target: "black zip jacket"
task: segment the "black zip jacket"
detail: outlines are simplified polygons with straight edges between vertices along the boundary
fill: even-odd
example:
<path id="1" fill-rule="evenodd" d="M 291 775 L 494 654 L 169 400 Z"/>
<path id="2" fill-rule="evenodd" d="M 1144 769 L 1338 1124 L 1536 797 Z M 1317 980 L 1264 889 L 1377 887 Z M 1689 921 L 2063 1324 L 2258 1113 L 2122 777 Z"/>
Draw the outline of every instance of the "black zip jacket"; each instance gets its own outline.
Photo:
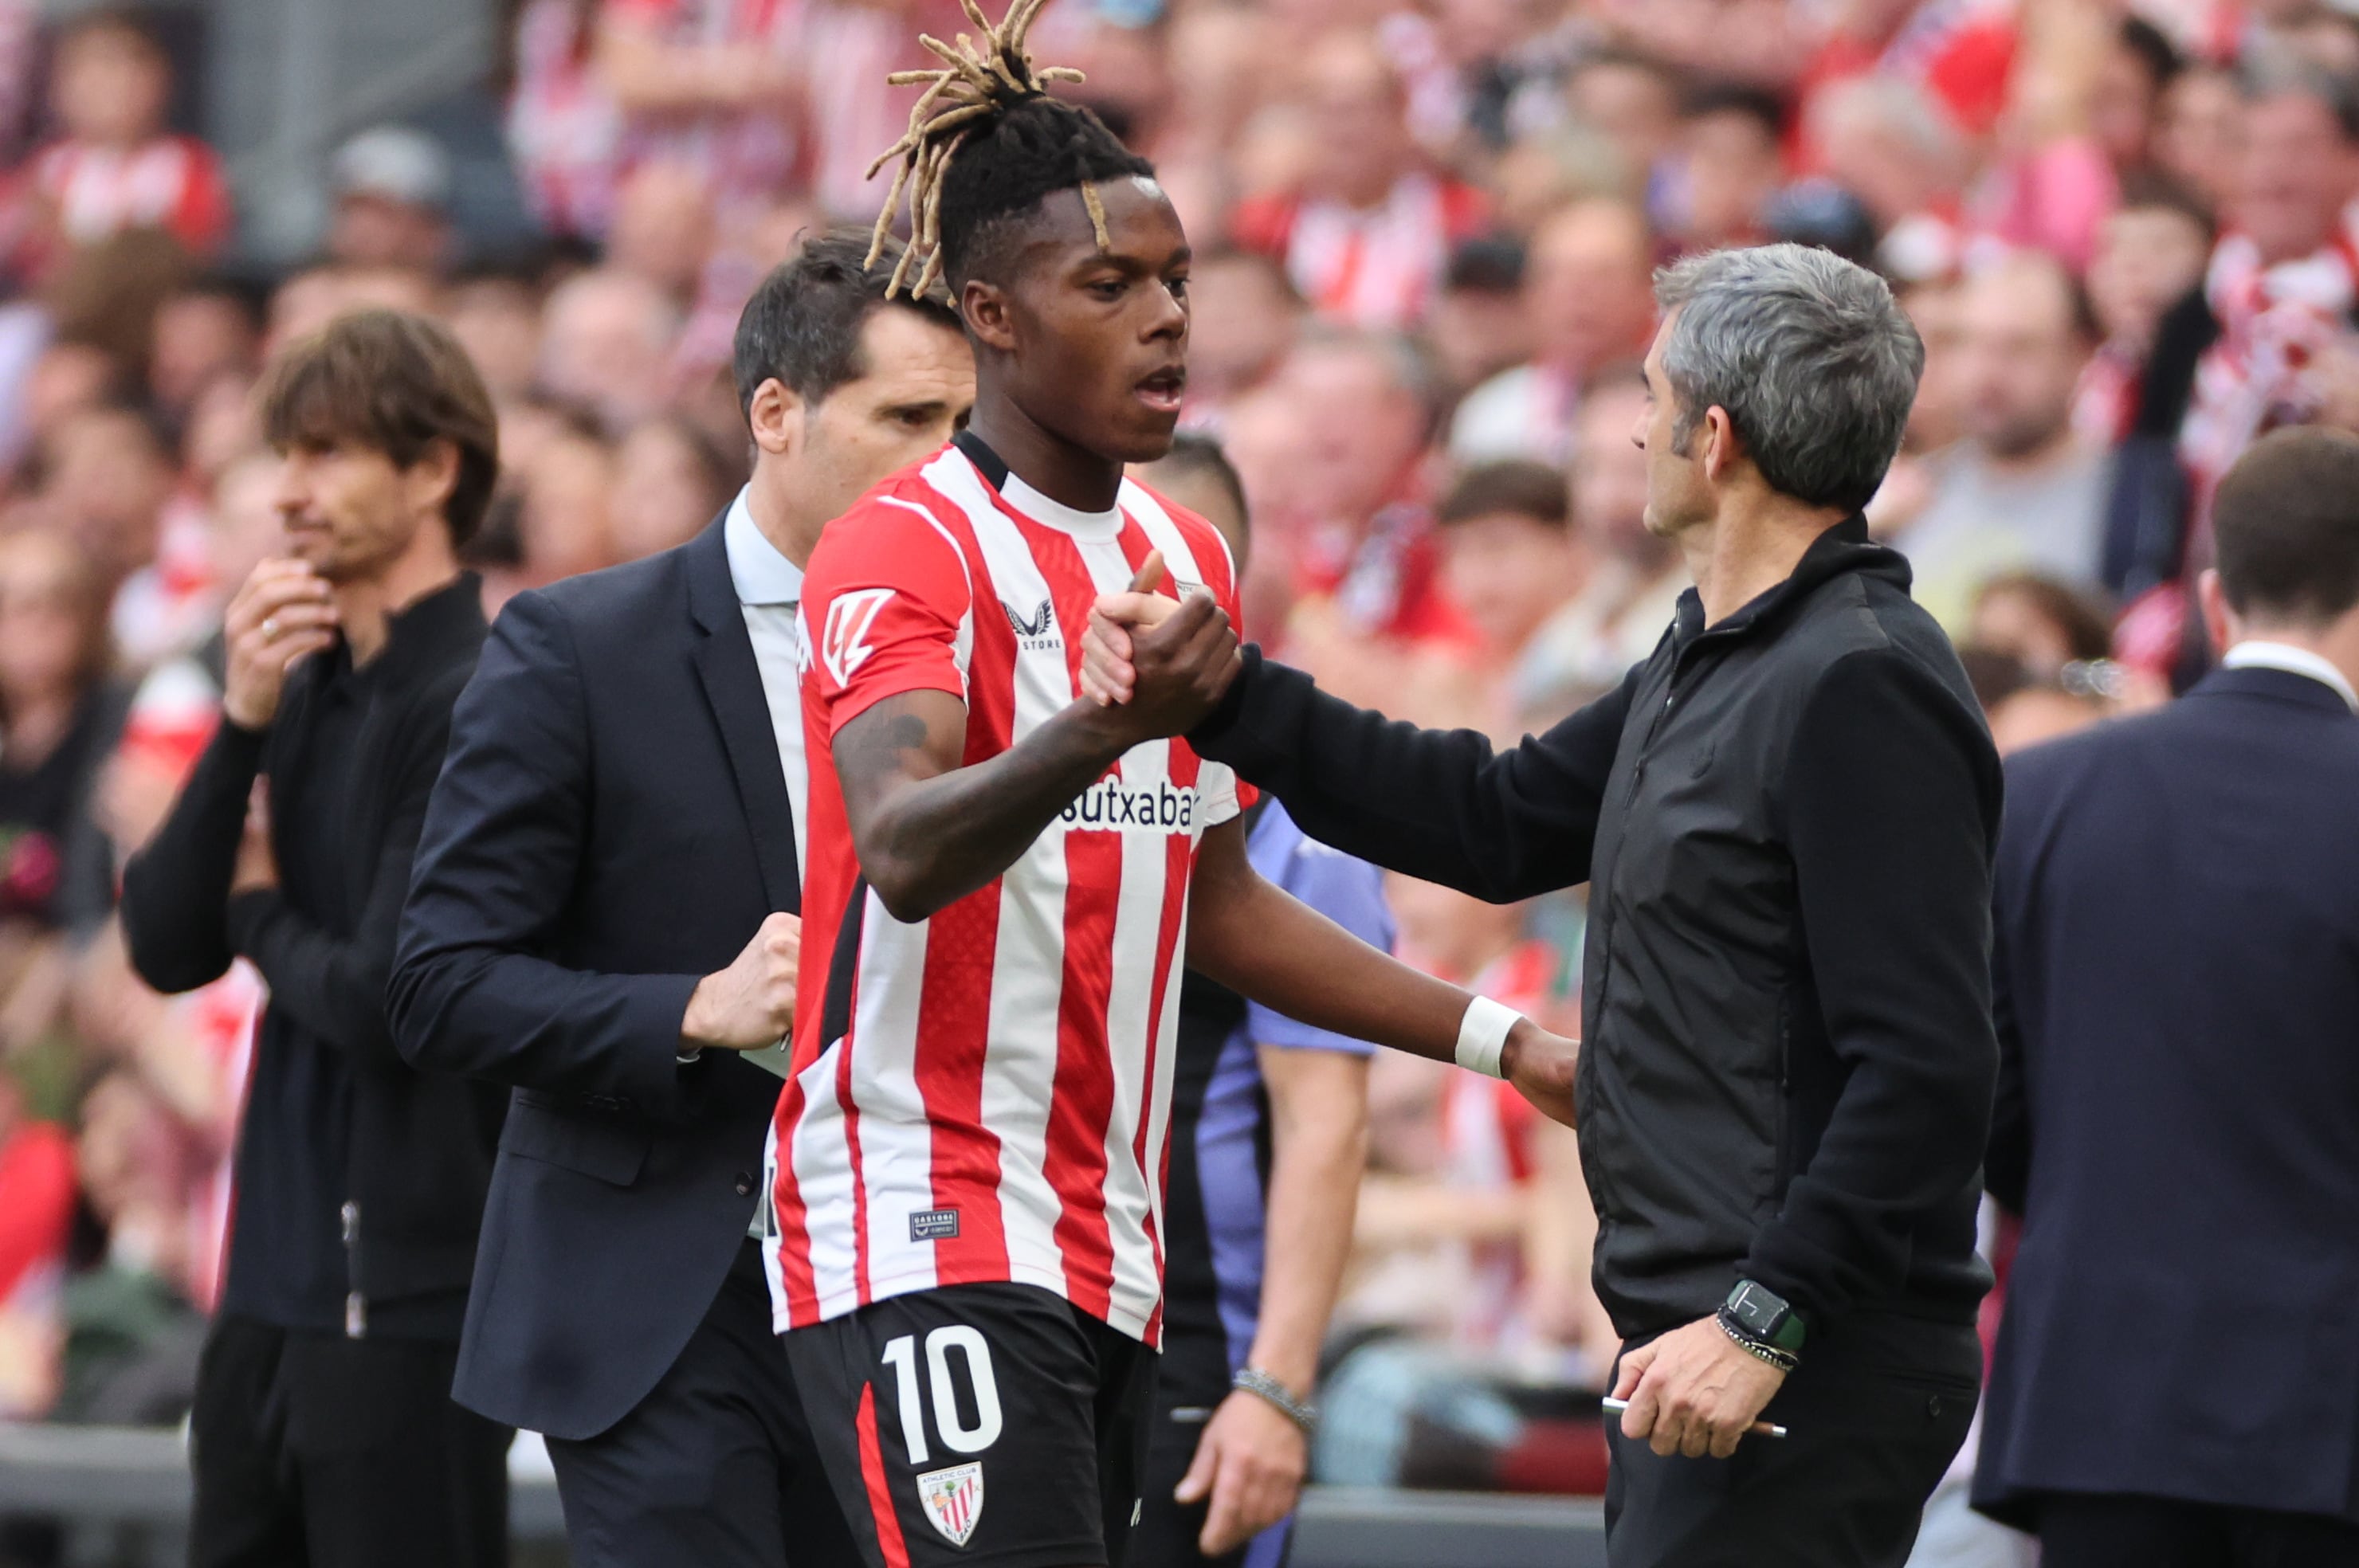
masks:
<path id="1" fill-rule="evenodd" d="M 342 643 L 292 672 L 273 725 L 259 733 L 223 721 L 156 838 L 125 866 L 121 913 L 133 966 L 158 990 L 182 992 L 215 979 L 243 955 L 270 986 L 235 1160 L 237 1203 L 221 1309 L 284 1328 L 457 1343 L 506 1090 L 412 1068 L 395 1051 L 385 999 L 411 860 L 448 740 L 451 711 L 486 634 L 477 580 L 468 574 L 394 616 L 378 657 L 356 670 Z M 232 895 L 230 886 L 255 777 L 267 776 L 279 887 Z"/>
<path id="2" fill-rule="evenodd" d="M 1853 517 L 1815 541 L 1788 579 L 1709 630 L 1692 589 L 1660 645 L 1614 693 L 1501 756 L 1476 731 L 1421 731 L 1318 693 L 1309 676 L 1249 654 L 1245 675 L 1192 744 L 1280 797 L 1306 832 L 1351 854 L 1501 903 L 1590 881 L 1578 1109 L 1584 1170 L 1599 1216 L 1594 1282 L 1620 1333 L 1643 1336 L 1711 1314 L 1741 1276 L 1785 1295 L 1813 1327 L 1858 1308 L 1969 1320 L 1990 1279 L 1975 1250 L 1975 1214 L 1997 1062 L 1989 987 L 1990 869 L 2000 804 L 2001 768 L 1958 660 L 1937 623 L 1908 597 L 1908 566 Z"/>

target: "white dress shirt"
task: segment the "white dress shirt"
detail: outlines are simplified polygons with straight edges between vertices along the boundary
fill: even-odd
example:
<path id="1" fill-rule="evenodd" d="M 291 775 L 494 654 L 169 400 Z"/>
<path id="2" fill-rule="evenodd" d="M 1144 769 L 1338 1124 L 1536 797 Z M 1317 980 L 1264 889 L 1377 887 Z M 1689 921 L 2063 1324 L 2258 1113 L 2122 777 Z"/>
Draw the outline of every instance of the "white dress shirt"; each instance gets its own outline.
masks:
<path id="1" fill-rule="evenodd" d="M 763 534 L 750 514 L 749 487 L 735 497 L 723 522 L 725 553 L 764 688 L 792 810 L 798 875 L 806 863 L 808 773 L 798 671 L 796 624 L 804 576 Z"/>
<path id="2" fill-rule="evenodd" d="M 2266 668 L 2306 676 L 2322 683 L 2336 692 L 2354 714 L 2359 714 L 2359 691 L 2335 665 L 2313 651 L 2284 643 L 2256 639 L 2235 643 L 2223 657 L 2223 668 Z"/>
<path id="3" fill-rule="evenodd" d="M 799 694 L 796 628 L 804 576 L 764 535 L 751 515 L 748 486 L 733 501 L 723 527 L 725 554 L 759 673 L 790 801 L 798 877 L 807 862 L 808 770 Z M 775 1165 L 766 1149 L 762 1193 L 747 1234 L 764 1239 L 768 1228 Z M 745 1059 L 785 1078 L 790 1069 L 791 1044 L 784 1042 L 767 1050 L 744 1053 Z"/>

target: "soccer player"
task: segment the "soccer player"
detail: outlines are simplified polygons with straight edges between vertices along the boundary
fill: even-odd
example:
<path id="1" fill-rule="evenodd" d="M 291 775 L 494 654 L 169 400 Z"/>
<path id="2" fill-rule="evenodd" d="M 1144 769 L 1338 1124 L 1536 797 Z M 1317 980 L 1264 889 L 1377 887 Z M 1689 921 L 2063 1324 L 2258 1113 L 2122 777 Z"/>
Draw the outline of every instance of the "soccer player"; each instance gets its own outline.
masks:
<path id="1" fill-rule="evenodd" d="M 1210 709 L 1233 654 L 1234 571 L 1213 530 L 1122 475 L 1169 447 L 1184 389 L 1189 246 L 1153 172 L 1083 110 L 1047 96 L 1021 46 L 1028 0 L 936 78 L 899 148 L 914 209 L 918 284 L 944 270 L 977 356 L 977 403 L 970 430 L 837 520 L 813 557 L 802 607 L 810 792 L 803 973 L 792 1073 L 778 1108 L 772 1287 L 789 1363 L 870 1568 L 984 1560 L 999 1568 L 1110 1568 L 1136 1514 L 1160 1322 L 1161 1199 L 1180 973 L 1184 964 L 1311 1026 L 1497 1071 L 1565 1120 L 1573 1047 L 1499 1007 L 1397 965 L 1262 881 L 1246 860 L 1235 779 L 1173 739 Z M 1169 568 L 1189 601 L 1141 643 L 1137 694 L 1120 708 L 1079 699 L 1079 637 L 1095 594 Z M 1299 1410 L 1305 1390 L 1261 1379 L 1259 1395 Z"/>

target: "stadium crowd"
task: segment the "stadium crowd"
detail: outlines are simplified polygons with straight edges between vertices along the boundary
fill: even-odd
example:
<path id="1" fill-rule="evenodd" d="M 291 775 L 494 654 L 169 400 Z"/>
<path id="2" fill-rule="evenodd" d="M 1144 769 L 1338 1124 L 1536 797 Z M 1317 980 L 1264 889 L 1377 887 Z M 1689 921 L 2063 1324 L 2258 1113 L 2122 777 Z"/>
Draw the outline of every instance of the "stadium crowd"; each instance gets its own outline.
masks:
<path id="1" fill-rule="evenodd" d="M 1636 448 L 1656 266 L 1700 248 L 1798 238 L 1872 264 L 1895 283 L 1930 351 L 1902 460 L 1869 512 L 1964 654 L 2003 751 L 2171 697 L 2204 663 L 2189 587 L 2206 560 L 2209 490 L 2247 443 L 2280 425 L 2359 421 L 2359 15 L 2306 0 L 1056 0 L 1037 29 L 1042 53 L 1087 70 L 1075 92 L 1157 164 L 1196 245 L 1188 427 L 1220 440 L 1241 475 L 1255 529 L 1245 630 L 1354 702 L 1513 738 L 1605 690 L 1661 636 L 1687 569 L 1643 524 L 1647 460 Z M 472 354 L 498 404 L 503 479 L 473 557 L 487 599 L 654 553 L 703 528 L 745 479 L 746 439 L 725 366 L 739 307 L 800 232 L 875 215 L 867 160 L 898 135 L 911 90 L 886 86 L 914 22 L 946 36 L 963 24 L 946 0 L 530 0 L 507 6 L 506 146 L 546 243 L 491 254 L 453 217 L 451 154 L 420 130 L 388 124 L 334 150 L 332 216 L 313 260 L 269 276 L 244 254 L 220 158 L 168 115 L 176 62 L 135 13 L 91 12 L 40 37 L 27 0 L 0 2 L 0 123 L 19 128 L 0 214 L 9 297 L 0 310 L 0 1417 L 134 1422 L 179 1418 L 233 1206 L 226 1173 L 258 983 L 245 968 L 190 996 L 159 998 L 133 978 L 110 914 L 119 866 L 157 827 L 218 715 L 225 597 L 277 544 L 275 470 L 249 398 L 265 356 L 347 308 L 384 305 L 439 316 Z M 1595 1387 L 1615 1345 L 1586 1283 L 1588 1206 L 1569 1140 L 1499 1086 L 1394 1055 L 1375 1065 L 1356 1249 L 1334 1332 L 1345 1349 L 1318 1467 L 1332 1478 L 1546 1485 L 1581 1468 L 1544 1443 L 1500 1456 L 1492 1416 L 1546 1408 L 1530 1389 Z M 1403 956 L 1575 1033 L 1578 903 L 1495 909 L 1433 887 L 1393 885 Z"/>

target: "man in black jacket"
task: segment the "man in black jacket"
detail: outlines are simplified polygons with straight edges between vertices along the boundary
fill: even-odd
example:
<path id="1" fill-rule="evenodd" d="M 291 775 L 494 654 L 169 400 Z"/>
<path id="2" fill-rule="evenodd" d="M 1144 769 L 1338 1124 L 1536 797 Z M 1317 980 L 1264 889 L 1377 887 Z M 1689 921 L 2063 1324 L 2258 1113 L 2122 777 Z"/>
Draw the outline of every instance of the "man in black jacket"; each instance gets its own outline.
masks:
<path id="1" fill-rule="evenodd" d="M 1475 732 L 1423 732 L 1325 697 L 1300 674 L 1254 657 L 1193 745 L 1278 795 L 1307 832 L 1351 853 L 1502 903 L 1586 880 L 1591 883 L 1578 1110 L 1584 1164 L 1601 1221 L 1593 1269 L 1600 1295 L 1624 1336 L 1607 1517 L 1615 1564 L 1901 1564 L 1925 1499 L 1965 1435 L 1980 1376 L 1973 1315 L 1989 1277 L 1974 1251 L 1974 1214 L 1997 1057 L 1989 1000 L 1989 887 L 2001 772 L 1962 669 L 1939 628 L 1908 597 L 1907 563 L 1869 540 L 1860 514 L 1895 453 L 1922 362 L 1921 345 L 1879 279 L 1826 254 L 1784 245 L 1693 258 L 1659 278 L 1664 321 L 1647 362 L 1648 528 L 1682 548 L 1697 579 L 1656 652 L 1614 694 L 1501 757 Z M 1154 619 L 1155 607 L 1121 596 L 1104 602 L 1087 654 L 1102 700 L 1127 696 L 1129 625 Z M 1739 1440 L 1764 1415 L 1790 1434 Z"/>
<path id="2" fill-rule="evenodd" d="M 208 984 L 242 956 L 269 984 L 234 1169 L 237 1200 L 221 1310 L 201 1357 L 192 1424 L 195 1565 L 498 1564 L 506 1558 L 506 1428 L 453 1404 L 450 1383 L 501 1104 L 456 1076 L 415 1070 L 396 1053 L 383 1001 L 411 859 L 458 697 L 485 635 L 477 586 L 455 555 L 481 522 L 497 471 L 496 422 L 487 392 L 454 339 L 422 319 L 382 310 L 347 317 L 286 351 L 261 394 L 265 431 L 285 461 L 278 498 L 290 555 L 260 565 L 228 609 L 223 719 L 155 841 L 125 867 L 123 921 L 134 967 L 168 993 Z"/>
<path id="3" fill-rule="evenodd" d="M 472 1409 L 548 1434 L 577 1565 L 777 1568 L 788 1560 L 849 1561 L 853 1548 L 820 1469 L 773 1326 L 759 1248 L 765 1143 L 795 1003 L 805 765 L 794 644 L 802 569 L 822 529 L 873 483 L 943 444 L 973 403 L 973 356 L 940 296 L 886 302 L 884 288 L 898 254 L 865 268 L 866 234 L 818 238 L 758 287 L 736 332 L 734 375 L 756 452 L 751 483 L 697 539 L 650 559 L 521 595 L 504 610 L 455 717 L 450 754 L 423 835 L 391 993 L 396 1035 L 411 1061 L 514 1085 L 458 1368 L 456 1396 Z"/>

